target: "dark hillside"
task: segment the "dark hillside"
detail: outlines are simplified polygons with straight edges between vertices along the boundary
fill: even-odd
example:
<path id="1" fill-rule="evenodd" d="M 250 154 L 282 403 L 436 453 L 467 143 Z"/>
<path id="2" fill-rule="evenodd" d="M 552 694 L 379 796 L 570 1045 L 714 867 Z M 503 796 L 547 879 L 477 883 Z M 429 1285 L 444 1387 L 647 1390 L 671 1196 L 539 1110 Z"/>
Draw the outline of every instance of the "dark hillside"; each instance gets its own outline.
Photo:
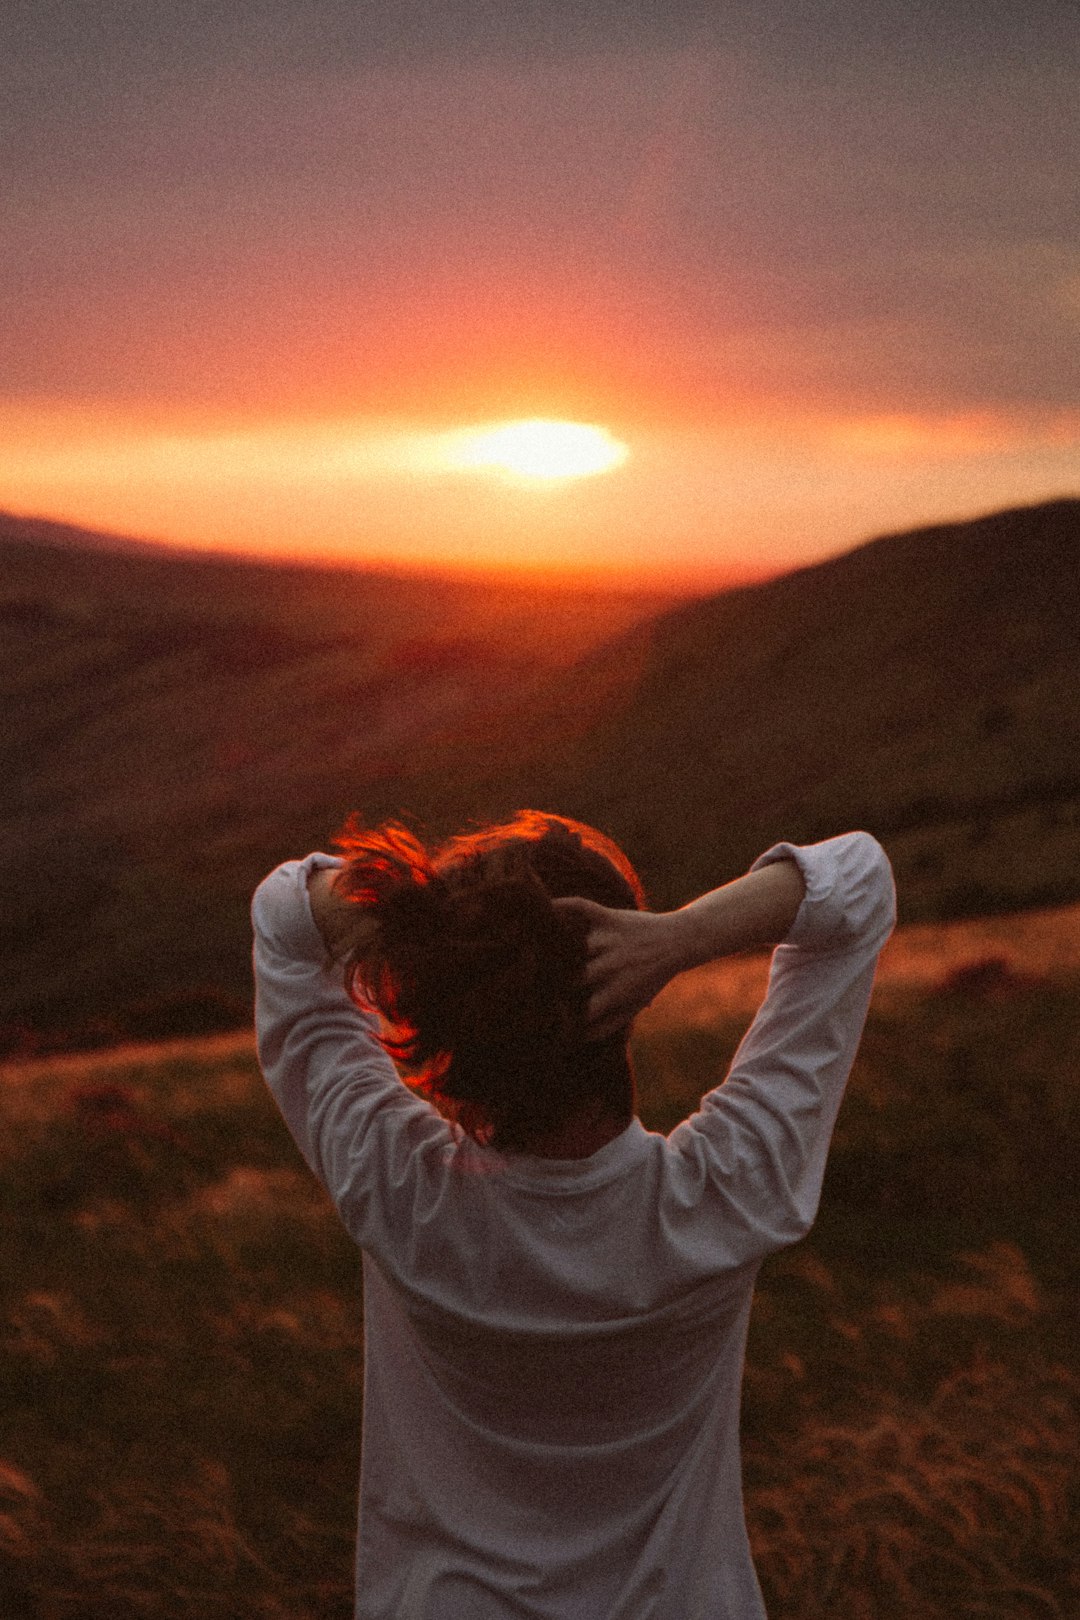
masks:
<path id="1" fill-rule="evenodd" d="M 496 813 L 524 799 L 558 806 L 607 827 L 640 861 L 657 903 L 674 903 L 738 871 L 769 841 L 820 837 L 853 824 L 866 825 L 888 844 L 902 878 L 902 901 L 908 917 L 957 915 L 1076 897 L 1080 892 L 1080 501 L 1066 501 L 876 540 L 846 555 L 773 581 L 677 607 L 589 657 L 567 678 L 557 678 L 533 708 L 541 748 L 531 748 L 518 726 L 505 740 L 516 756 L 512 772 L 490 772 L 481 789 L 472 770 L 462 773 L 449 818 L 478 803 Z M 422 812 L 446 807 L 449 756 L 438 781 L 412 784 L 410 798 Z M 560 725 L 590 693 L 603 693 L 569 741 L 555 745 Z"/>
<path id="2" fill-rule="evenodd" d="M 1 1023 L 16 1040 L 19 1029 L 82 1028 L 96 1018 L 153 1035 L 171 1020 L 236 1020 L 247 1004 L 246 894 L 267 865 L 327 837 L 372 783 L 417 766 L 433 733 L 453 729 L 465 714 L 481 722 L 528 699 L 538 682 L 664 603 L 655 594 L 595 591 L 194 556 L 133 544 L 111 549 L 105 539 L 47 525 L 0 519 L 0 903 L 3 915 Z"/>
<path id="3" fill-rule="evenodd" d="M 324 642 L 341 637 L 372 666 L 404 640 L 473 636 L 537 656 L 542 666 L 574 660 L 599 641 L 667 605 L 677 592 L 664 596 L 653 590 L 553 587 L 507 577 L 490 582 L 462 575 L 409 573 L 371 567 L 265 561 L 224 553 L 186 551 L 0 513 L 0 603 L 35 604 L 92 626 L 138 627 L 150 635 L 182 626 L 222 627 L 245 638 L 272 632 Z"/>
<path id="4" fill-rule="evenodd" d="M 247 1008 L 247 894 L 272 862 L 327 841 L 348 810 L 412 816 L 439 830 L 531 803 L 581 816 L 615 834 L 641 866 L 656 905 L 672 904 L 739 872 L 764 845 L 864 825 L 884 839 L 897 867 L 904 916 L 955 916 L 1080 897 L 1080 501 L 1064 501 L 874 541 L 849 554 L 770 582 L 669 608 L 655 599 L 131 551 L 55 546 L 17 534 L 2 542 L 0 781 L 4 1007 L 8 1043 L 51 1031 L 156 1034 L 236 1021 Z"/>

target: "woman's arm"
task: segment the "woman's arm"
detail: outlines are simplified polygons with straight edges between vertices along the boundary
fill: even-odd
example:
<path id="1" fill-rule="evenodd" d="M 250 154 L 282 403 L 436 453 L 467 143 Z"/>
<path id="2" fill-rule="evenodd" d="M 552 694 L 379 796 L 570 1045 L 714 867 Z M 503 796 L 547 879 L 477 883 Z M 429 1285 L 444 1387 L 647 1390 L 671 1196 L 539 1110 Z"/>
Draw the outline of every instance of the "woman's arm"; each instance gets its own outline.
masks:
<path id="1" fill-rule="evenodd" d="M 830 1138 L 863 1029 L 878 955 L 895 922 L 895 897 L 890 864 L 880 845 L 866 833 L 853 833 L 810 846 L 777 845 L 755 864 L 798 862 L 806 890 L 795 921 L 773 955 L 767 995 L 736 1053 L 726 1078 L 704 1097 L 697 1113 L 677 1127 L 670 1138 L 689 1176 L 712 1188 L 723 1210 L 720 1224 L 746 1260 L 760 1257 L 805 1235 L 816 1215 Z"/>
<path id="2" fill-rule="evenodd" d="M 281 865 L 260 884 L 253 901 L 257 1044 L 263 1074 L 302 1153 L 333 1199 L 347 1228 L 360 1243 L 394 1205 L 386 1185 L 399 1189 L 401 1200 L 411 1197 L 405 1163 L 421 1141 L 449 1139 L 449 1127 L 426 1102 L 404 1086 L 379 1040 L 378 1018 L 356 1006 L 345 991 L 341 964 L 330 959 L 343 943 L 342 918 L 356 924 L 361 909 L 339 900 L 332 890 L 339 859 L 319 854 Z"/>
<path id="3" fill-rule="evenodd" d="M 786 937 L 797 917 L 805 892 L 805 881 L 796 860 L 783 858 L 704 895 L 679 910 L 663 913 L 612 910 L 582 899 L 565 899 L 553 902 L 561 912 L 579 915 L 587 930 L 590 1032 L 599 1040 L 627 1026 L 673 977 L 688 969 L 737 952 L 773 946 Z"/>
<path id="4" fill-rule="evenodd" d="M 777 845 L 761 857 L 747 876 L 669 914 L 587 912 L 589 967 L 599 1034 L 621 1026 L 679 970 L 732 951 L 766 943 L 784 931 L 773 957 L 767 994 L 726 1075 L 703 1098 L 699 1109 L 668 1137 L 681 1180 L 683 1206 L 701 1212 L 703 1264 L 753 1262 L 804 1235 L 816 1214 L 830 1137 L 860 1038 L 879 952 L 894 925 L 895 899 L 889 861 L 878 843 L 866 833 L 853 833 L 810 846 Z"/>

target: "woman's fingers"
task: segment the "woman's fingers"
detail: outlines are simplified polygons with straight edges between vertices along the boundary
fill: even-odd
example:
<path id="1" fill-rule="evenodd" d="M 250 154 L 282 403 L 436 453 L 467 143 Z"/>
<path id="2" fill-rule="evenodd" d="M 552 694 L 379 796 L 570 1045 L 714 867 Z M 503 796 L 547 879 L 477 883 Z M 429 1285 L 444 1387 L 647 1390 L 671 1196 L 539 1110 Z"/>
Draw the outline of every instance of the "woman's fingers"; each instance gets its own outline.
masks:
<path id="1" fill-rule="evenodd" d="M 622 967 L 620 920 L 622 914 L 580 897 L 566 897 L 553 901 L 555 909 L 579 922 L 583 930 L 587 958 L 584 973 L 585 983 L 590 993 L 587 1005 L 588 1032 L 591 1039 L 603 1039 L 626 1025 L 630 1018 L 619 1014 L 621 998 L 615 986 Z"/>
<path id="2" fill-rule="evenodd" d="M 598 960 L 609 950 L 614 941 L 615 935 L 611 919 L 618 914 L 592 902 L 578 897 L 566 897 L 552 901 L 553 907 L 565 917 L 575 917 L 582 928 L 588 961 L 585 978 L 590 982 L 596 978 Z"/>
<path id="3" fill-rule="evenodd" d="M 585 931 L 586 959 L 584 978 L 590 993 L 587 1012 L 591 1037 L 600 1038 L 627 1027 L 639 1011 L 650 1003 L 670 975 L 665 923 L 660 914 L 634 910 L 613 910 L 579 898 L 568 898 L 552 902 L 558 909 L 579 919 Z"/>
<path id="4" fill-rule="evenodd" d="M 607 908 L 583 897 L 573 896 L 555 898 L 552 902 L 553 909 L 566 918 L 577 918 L 586 933 L 590 933 L 611 914 Z"/>

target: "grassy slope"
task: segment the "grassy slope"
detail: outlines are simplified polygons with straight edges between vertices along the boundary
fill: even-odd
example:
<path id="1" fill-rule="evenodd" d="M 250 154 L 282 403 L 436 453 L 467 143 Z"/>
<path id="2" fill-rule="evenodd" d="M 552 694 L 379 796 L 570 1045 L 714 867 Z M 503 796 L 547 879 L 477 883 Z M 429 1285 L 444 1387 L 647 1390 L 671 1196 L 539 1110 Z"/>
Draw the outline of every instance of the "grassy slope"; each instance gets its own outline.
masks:
<path id="1" fill-rule="evenodd" d="M 856 823 L 870 827 L 891 850 L 907 917 L 970 914 L 1074 898 L 1080 891 L 1080 501 L 1064 502 L 878 541 L 818 567 L 641 620 L 655 601 L 159 555 L 56 548 L 12 536 L 4 549 L 0 832 L 3 848 L 0 1027 L 74 1030 L 79 1038 L 226 1024 L 245 1015 L 248 893 L 262 871 L 279 858 L 324 842 L 352 806 L 377 816 L 408 811 L 439 829 L 531 802 L 582 816 L 616 835 L 642 867 L 655 904 L 670 904 L 734 874 L 775 837 L 814 838 Z"/>
<path id="2" fill-rule="evenodd" d="M 5 1264 L 0 1280 L 0 1613 L 46 1620 L 345 1620 L 350 1608 L 360 1404 L 358 1258 L 308 1176 L 258 1078 L 248 1036 L 56 1061 L 6 1070 L 0 1088 L 5 1144 L 0 1206 Z M 1068 1620 L 1080 1606 L 1072 1539 L 1080 1445 L 1080 1380 L 1070 1351 L 1078 1301 L 1071 1249 L 1076 1228 L 1080 977 L 1039 977 L 1054 920 L 1041 920 L 1039 957 L 1014 949 L 1012 972 L 976 970 L 987 936 L 951 934 L 936 977 L 925 970 L 933 941 L 919 937 L 922 989 L 905 979 L 903 938 L 886 970 L 836 1136 L 820 1219 L 810 1239 L 765 1266 L 752 1319 L 743 1415 L 748 1519 L 772 1620 Z M 745 1019 L 722 1000 L 688 1027 L 670 1007 L 643 1029 L 637 1051 L 646 1120 L 667 1129 L 726 1064 Z M 1067 945 L 1076 921 L 1071 911 L 1058 924 Z"/>
<path id="3" fill-rule="evenodd" d="M 160 1032 L 163 998 L 202 1004 L 204 1017 L 243 1018 L 248 986 L 246 901 L 255 882 L 273 862 L 327 839 L 366 790 L 421 754 L 432 731 L 452 729 L 463 712 L 482 721 L 530 692 L 538 679 L 656 608 L 656 596 L 398 576 L 368 572 L 38 544 L 0 524 L 0 694 L 0 905 L 6 922 L 0 951 L 1 1021 L 72 1028 L 109 1015 L 128 1031 Z"/>
<path id="4" fill-rule="evenodd" d="M 520 796 L 558 805 L 611 831 L 638 861 L 659 904 L 677 902 L 735 873 L 776 837 L 816 838 L 855 824 L 866 826 L 887 842 L 900 876 L 901 900 L 908 916 L 962 915 L 1078 897 L 1080 887 L 1080 501 L 1063 501 L 968 523 L 883 538 L 821 565 L 751 588 L 683 605 L 593 655 L 573 677 L 575 691 L 605 691 L 576 737 L 558 747 L 560 724 L 572 701 L 568 681 L 556 680 L 547 695 L 548 747 L 530 750 L 508 737 L 519 756 L 511 772 L 490 771 L 481 789 L 468 765 L 460 774 L 456 813 L 480 796 L 494 812 Z M 433 780 L 416 784 L 413 795 L 424 808 L 444 804 L 454 756 L 449 751 Z"/>

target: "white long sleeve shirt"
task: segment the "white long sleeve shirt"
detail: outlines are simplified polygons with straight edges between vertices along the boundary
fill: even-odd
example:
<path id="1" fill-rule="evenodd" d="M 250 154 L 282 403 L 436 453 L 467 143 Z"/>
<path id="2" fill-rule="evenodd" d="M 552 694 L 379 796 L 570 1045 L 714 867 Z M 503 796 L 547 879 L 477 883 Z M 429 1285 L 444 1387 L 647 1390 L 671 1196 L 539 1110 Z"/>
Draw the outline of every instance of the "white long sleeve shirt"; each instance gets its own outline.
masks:
<path id="1" fill-rule="evenodd" d="M 591 1157 L 566 1161 L 500 1153 L 476 1144 L 403 1084 L 375 1037 L 375 1021 L 350 1001 L 312 920 L 306 885 L 312 868 L 338 863 L 322 854 L 278 867 L 259 887 L 254 902 L 257 1040 L 263 1072 L 296 1141 L 363 1253 L 365 1369 L 356 1607 L 357 1620 L 760 1620 L 764 1612 L 744 1526 L 738 1428 L 742 1365 L 754 1278 L 763 1257 L 805 1234 L 816 1213 L 830 1135 L 863 1027 L 877 955 L 894 925 L 894 895 L 888 859 L 869 834 L 855 833 L 810 846 L 775 845 L 754 866 L 785 858 L 799 862 L 807 889 L 791 932 L 774 953 L 767 996 L 724 1079 L 667 1138 L 635 1121 Z"/>

